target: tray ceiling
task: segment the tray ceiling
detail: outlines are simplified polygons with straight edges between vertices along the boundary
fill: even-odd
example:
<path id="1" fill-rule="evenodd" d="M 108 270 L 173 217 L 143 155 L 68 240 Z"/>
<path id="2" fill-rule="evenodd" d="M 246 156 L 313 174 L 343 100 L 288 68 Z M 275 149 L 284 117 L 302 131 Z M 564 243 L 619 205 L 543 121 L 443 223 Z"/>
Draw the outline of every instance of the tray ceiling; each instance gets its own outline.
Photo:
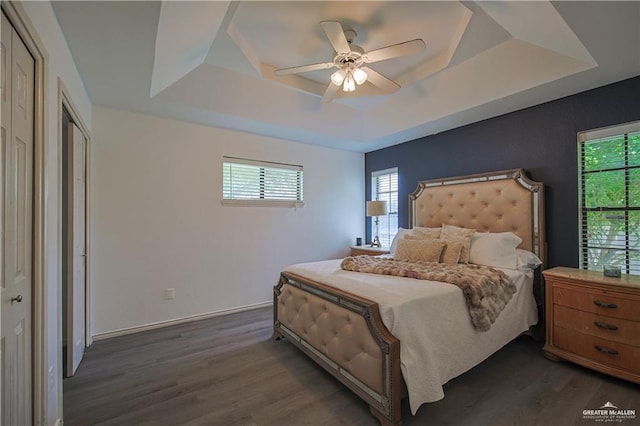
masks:
<path id="1" fill-rule="evenodd" d="M 427 1 L 389 2 L 258 1 L 254 2 L 142 2 L 58 1 L 51 2 L 93 104 L 336 148 L 366 152 L 449 129 L 607 84 L 640 74 L 640 2 L 433 2 Z M 371 64 L 372 68 L 403 86 L 397 93 L 382 95 L 368 83 L 328 104 L 319 101 L 329 83 L 330 69 L 276 78 L 273 69 L 330 61 L 334 53 L 318 22 L 332 19 L 357 32 L 354 42 L 366 51 L 421 37 L 428 47 L 421 53 Z"/>

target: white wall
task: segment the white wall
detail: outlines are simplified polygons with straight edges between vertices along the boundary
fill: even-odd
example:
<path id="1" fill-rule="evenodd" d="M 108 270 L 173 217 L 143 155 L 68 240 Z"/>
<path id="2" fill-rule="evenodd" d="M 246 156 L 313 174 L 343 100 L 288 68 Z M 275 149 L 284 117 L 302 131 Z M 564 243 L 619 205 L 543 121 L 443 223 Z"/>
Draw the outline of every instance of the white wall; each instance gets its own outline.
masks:
<path id="1" fill-rule="evenodd" d="M 92 332 L 97 334 L 196 315 L 238 308 L 270 301 L 280 270 L 289 264 L 344 256 L 357 236 L 364 236 L 364 155 L 144 115 L 99 107 L 93 109 L 93 140 L 91 158 L 91 234 Z M 304 165 L 304 208 L 222 206 L 220 201 L 222 194 L 222 159 L 223 155 Z M 175 300 L 164 300 L 164 289 L 175 288 Z"/>
<path id="2" fill-rule="evenodd" d="M 61 317 L 59 295 L 60 284 L 58 280 L 59 272 L 58 258 L 59 230 L 58 223 L 59 195 L 58 166 L 59 157 L 58 146 L 58 76 L 62 79 L 84 122 L 90 126 L 91 120 L 92 106 L 56 18 L 49 2 L 18 2 L 18 11 L 24 15 L 30 27 L 35 29 L 37 40 L 46 51 L 48 66 L 46 70 L 45 110 L 45 169 L 46 175 L 45 262 L 46 262 L 44 279 L 46 323 L 47 346 L 45 355 L 50 374 L 46 378 L 48 388 L 44 419 L 47 424 L 52 425 L 62 417 L 62 388 L 61 355 L 59 348 L 61 337 L 58 323 Z"/>

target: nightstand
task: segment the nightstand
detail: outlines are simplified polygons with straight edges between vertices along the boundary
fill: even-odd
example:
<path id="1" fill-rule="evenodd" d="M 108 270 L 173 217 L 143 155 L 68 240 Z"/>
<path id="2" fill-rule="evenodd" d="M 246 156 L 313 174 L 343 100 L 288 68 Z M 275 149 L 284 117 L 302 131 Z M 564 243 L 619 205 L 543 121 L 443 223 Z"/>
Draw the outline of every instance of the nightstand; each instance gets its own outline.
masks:
<path id="1" fill-rule="evenodd" d="M 389 247 L 371 247 L 367 245 L 362 246 L 350 246 L 351 252 L 351 256 L 366 255 L 372 256 L 376 256 L 389 253 Z"/>
<path id="2" fill-rule="evenodd" d="M 624 275 L 620 278 L 605 277 L 602 272 L 562 267 L 558 267 L 542 272 L 545 279 L 546 301 L 546 343 L 543 349 L 546 357 L 554 361 L 564 359 L 597 371 L 640 384 L 640 276 Z"/>

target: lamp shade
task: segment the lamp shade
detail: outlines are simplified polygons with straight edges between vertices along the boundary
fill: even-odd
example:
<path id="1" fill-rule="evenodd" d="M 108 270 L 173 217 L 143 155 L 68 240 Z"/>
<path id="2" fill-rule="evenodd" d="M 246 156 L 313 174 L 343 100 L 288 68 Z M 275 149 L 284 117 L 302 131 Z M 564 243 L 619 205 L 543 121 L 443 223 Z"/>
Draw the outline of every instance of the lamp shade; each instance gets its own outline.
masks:
<path id="1" fill-rule="evenodd" d="M 331 79 L 333 83 L 337 86 L 340 86 L 343 82 L 345 78 L 347 72 L 343 69 L 339 69 L 331 75 Z"/>
<path id="2" fill-rule="evenodd" d="M 359 85 L 363 84 L 366 80 L 368 76 L 366 72 L 363 70 L 359 68 L 355 68 L 353 72 L 353 77 L 356 83 Z"/>
<path id="3" fill-rule="evenodd" d="M 355 81 L 351 73 L 352 72 L 348 72 L 345 78 L 343 85 L 343 91 L 347 92 L 351 92 L 355 91 L 356 86 Z"/>
<path id="4" fill-rule="evenodd" d="M 388 214 L 388 208 L 387 201 L 366 201 L 366 216 L 380 216 Z"/>

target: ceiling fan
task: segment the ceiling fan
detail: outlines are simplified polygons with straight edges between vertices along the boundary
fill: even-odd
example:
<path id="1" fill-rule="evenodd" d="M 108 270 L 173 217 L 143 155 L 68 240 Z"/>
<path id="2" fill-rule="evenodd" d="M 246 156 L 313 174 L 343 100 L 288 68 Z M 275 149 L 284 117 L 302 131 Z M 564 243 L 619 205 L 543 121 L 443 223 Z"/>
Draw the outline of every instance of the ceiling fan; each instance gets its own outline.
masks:
<path id="1" fill-rule="evenodd" d="M 322 98 L 322 102 L 330 102 L 337 94 L 341 86 L 344 92 L 351 92 L 355 90 L 356 86 L 368 81 L 386 93 L 393 93 L 401 88 L 398 84 L 370 68 L 363 65 L 412 54 L 419 52 L 426 47 L 425 43 L 421 38 L 396 44 L 366 52 L 359 46 L 352 43 L 357 33 L 353 30 L 344 30 L 341 24 L 336 21 L 322 21 L 320 24 L 334 49 L 335 54 L 331 62 L 320 63 L 279 69 L 275 70 L 275 75 L 279 76 L 302 73 L 323 69 L 338 68 L 331 76 L 331 82 L 328 86 Z"/>

